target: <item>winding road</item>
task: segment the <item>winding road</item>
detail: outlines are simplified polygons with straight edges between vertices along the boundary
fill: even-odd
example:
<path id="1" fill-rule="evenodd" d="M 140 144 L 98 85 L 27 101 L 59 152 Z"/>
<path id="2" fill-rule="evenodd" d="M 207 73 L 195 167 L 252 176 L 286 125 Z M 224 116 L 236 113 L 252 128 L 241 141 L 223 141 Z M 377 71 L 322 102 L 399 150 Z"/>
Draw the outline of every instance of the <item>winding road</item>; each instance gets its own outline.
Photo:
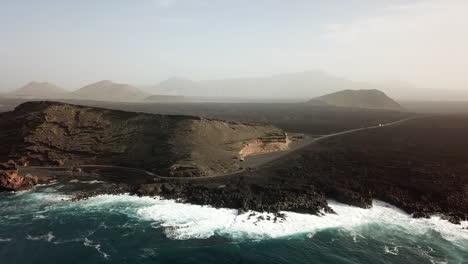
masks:
<path id="1" fill-rule="evenodd" d="M 247 170 L 256 169 L 269 163 L 276 161 L 281 158 L 289 154 L 300 150 L 306 147 L 323 140 L 329 138 L 352 133 L 360 131 L 374 129 L 396 125 L 408 121 L 417 117 L 411 117 L 400 120 L 392 122 L 366 127 L 357 128 L 325 135 L 317 137 L 310 137 L 307 139 L 297 142 L 295 146 L 288 150 L 268 153 L 250 156 L 246 157 L 242 169 L 234 172 L 230 172 L 225 174 L 221 174 L 209 176 L 197 177 L 190 178 L 172 177 L 166 177 L 160 176 L 147 172 L 152 175 L 161 179 L 186 180 L 194 180 L 214 178 L 230 176 L 236 175 L 246 171 Z"/>

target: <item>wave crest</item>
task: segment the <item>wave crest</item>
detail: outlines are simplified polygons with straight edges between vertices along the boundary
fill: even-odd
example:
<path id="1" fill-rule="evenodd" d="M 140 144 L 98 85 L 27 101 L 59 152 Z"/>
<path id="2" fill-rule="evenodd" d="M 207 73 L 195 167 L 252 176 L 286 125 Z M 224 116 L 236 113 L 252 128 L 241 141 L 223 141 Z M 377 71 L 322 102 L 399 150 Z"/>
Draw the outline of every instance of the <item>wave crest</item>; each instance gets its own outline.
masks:
<path id="1" fill-rule="evenodd" d="M 208 238 L 217 235 L 225 236 L 236 239 L 244 238 L 255 239 L 275 238 L 299 234 L 313 234 L 318 231 L 330 228 L 338 228 L 352 231 L 357 227 L 369 224 L 381 224 L 404 227 L 407 232 L 422 234 L 433 231 L 440 233 L 444 238 L 452 241 L 461 240 L 468 240 L 468 230 L 462 229 L 468 226 L 468 222 L 463 222 L 461 226 L 453 224 L 436 216 L 429 219 L 415 219 L 401 210 L 384 202 L 378 201 L 373 201 L 373 208 L 365 209 L 342 204 L 335 201 L 329 201 L 329 205 L 338 213 L 321 216 L 284 212 L 285 219 L 275 219 L 275 215 L 266 213 L 250 212 L 238 215 L 237 210 L 225 209 L 217 209 L 207 206 L 184 204 L 169 200 L 157 200 L 153 205 L 139 209 L 136 213 L 146 220 L 153 221 L 155 227 L 163 229 L 167 237 L 174 239 Z"/>

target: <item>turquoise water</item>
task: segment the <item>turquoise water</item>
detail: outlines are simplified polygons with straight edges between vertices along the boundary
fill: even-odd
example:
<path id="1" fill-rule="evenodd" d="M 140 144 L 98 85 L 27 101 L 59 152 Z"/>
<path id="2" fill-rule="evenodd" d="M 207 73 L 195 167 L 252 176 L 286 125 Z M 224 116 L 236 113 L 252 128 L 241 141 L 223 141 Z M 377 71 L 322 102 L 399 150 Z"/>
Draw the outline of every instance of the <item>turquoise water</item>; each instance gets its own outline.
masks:
<path id="1" fill-rule="evenodd" d="M 237 215 L 237 211 L 182 204 L 171 201 L 148 198 L 140 198 L 127 195 L 115 196 L 101 196 L 74 203 L 65 201 L 71 197 L 65 195 L 65 187 L 59 184 L 38 187 L 28 192 L 0 194 L 0 263 L 240 263 L 435 263 L 468 263 L 468 230 L 462 228 L 468 224 L 454 225 L 438 218 L 426 219 L 413 219 L 397 209 L 384 203 L 375 201 L 373 209 L 368 210 L 351 207 L 331 201 L 332 206 L 339 214 L 321 217 L 288 213 L 286 219 L 275 222 L 258 219 L 259 214 L 249 218 L 249 214 Z M 265 219 L 270 215 L 262 214 Z"/>

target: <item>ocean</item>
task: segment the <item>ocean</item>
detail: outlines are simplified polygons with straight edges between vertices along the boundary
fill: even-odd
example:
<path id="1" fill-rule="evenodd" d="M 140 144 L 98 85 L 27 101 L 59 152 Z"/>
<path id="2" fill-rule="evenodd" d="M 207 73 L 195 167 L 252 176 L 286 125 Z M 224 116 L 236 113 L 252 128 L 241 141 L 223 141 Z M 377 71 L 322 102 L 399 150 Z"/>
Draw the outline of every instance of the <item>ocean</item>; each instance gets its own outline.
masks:
<path id="1" fill-rule="evenodd" d="M 380 263 L 468 263 L 468 221 L 456 226 L 438 217 L 427 219 L 414 219 L 397 208 L 380 201 L 375 201 L 372 209 L 362 209 L 330 201 L 330 205 L 338 213 L 319 216 L 285 212 L 285 218 L 276 218 L 271 214 L 251 212 L 240 214 L 235 210 L 185 204 L 163 199 L 125 195 L 103 195 L 77 202 L 68 202 L 74 192 L 91 185 L 106 184 L 97 181 L 81 182 L 76 180 L 66 184 L 57 183 L 36 187 L 30 191 L 0 194 L 0 264 L 43 263 L 223 263 Z"/>

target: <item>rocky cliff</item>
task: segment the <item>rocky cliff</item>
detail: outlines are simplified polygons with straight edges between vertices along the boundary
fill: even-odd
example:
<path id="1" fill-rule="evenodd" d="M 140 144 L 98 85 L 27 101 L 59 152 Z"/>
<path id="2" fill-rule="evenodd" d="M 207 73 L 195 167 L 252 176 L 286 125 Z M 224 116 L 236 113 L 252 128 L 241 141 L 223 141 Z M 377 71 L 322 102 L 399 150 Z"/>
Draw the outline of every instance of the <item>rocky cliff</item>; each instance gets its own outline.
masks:
<path id="1" fill-rule="evenodd" d="M 164 176 L 196 177 L 223 174 L 238 171 L 241 166 L 241 150 L 253 142 L 261 142 L 263 149 L 270 149 L 269 145 L 285 144 L 287 136 L 281 129 L 267 125 L 245 124 L 187 116 L 156 115 L 112 110 L 52 102 L 30 102 L 20 105 L 11 112 L 1 113 L 0 118 L 0 161 L 6 162 L 11 159 L 22 165 L 54 166 L 95 165 L 113 165 L 139 168 Z"/>

